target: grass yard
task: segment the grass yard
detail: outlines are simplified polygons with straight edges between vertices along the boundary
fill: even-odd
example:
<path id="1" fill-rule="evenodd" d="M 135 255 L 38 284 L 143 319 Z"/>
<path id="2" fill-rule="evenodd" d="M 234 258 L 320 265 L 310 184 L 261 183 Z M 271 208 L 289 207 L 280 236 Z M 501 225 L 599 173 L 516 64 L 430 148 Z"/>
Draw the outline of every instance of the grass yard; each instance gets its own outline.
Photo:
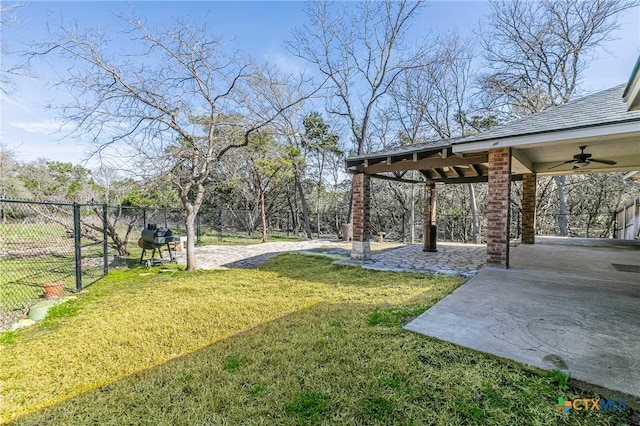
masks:
<path id="1" fill-rule="evenodd" d="M 52 317 L 32 329 L 0 335 L 1 416 L 18 424 L 147 424 L 152 425 L 223 424 L 505 424 L 555 424 L 614 425 L 629 422 L 633 412 L 574 412 L 564 415 L 554 410 L 558 397 L 595 397 L 588 392 L 574 390 L 560 391 L 550 376 L 449 344 L 401 330 L 401 323 L 428 308 L 459 285 L 459 279 L 388 273 L 334 266 L 325 258 L 289 254 L 276 257 L 258 269 L 185 272 L 174 269 L 140 269 L 116 271 L 81 294 L 78 300 L 54 311 Z"/>
<path id="2" fill-rule="evenodd" d="M 244 232 L 228 232 L 208 231 L 210 232 L 205 232 L 201 235 L 199 244 L 204 245 L 214 244 L 223 245 L 238 245 L 259 244 L 262 242 L 260 232 L 253 232 L 251 236 Z M 293 235 L 289 235 L 274 233 L 268 233 L 268 242 L 279 242 L 284 241 L 291 242 L 308 241 L 305 237 Z"/>

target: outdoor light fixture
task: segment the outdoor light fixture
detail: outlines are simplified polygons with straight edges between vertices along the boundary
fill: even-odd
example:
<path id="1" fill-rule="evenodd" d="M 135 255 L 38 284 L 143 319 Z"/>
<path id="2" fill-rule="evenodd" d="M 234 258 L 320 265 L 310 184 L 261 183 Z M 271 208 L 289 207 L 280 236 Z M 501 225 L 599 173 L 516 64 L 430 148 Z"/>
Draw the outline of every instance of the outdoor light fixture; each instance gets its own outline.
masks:
<path id="1" fill-rule="evenodd" d="M 574 167 L 581 168 L 589 165 L 591 163 L 587 160 L 583 160 L 585 161 L 579 161 L 574 164 Z"/>

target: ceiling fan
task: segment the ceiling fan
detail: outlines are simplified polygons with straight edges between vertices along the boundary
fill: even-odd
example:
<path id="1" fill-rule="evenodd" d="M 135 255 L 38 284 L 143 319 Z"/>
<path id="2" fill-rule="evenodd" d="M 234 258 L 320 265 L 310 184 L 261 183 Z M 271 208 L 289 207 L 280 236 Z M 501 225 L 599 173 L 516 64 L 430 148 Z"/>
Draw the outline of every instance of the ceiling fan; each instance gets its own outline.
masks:
<path id="1" fill-rule="evenodd" d="M 574 163 L 573 170 L 588 166 L 592 162 L 605 164 L 610 165 L 615 165 L 617 162 L 610 160 L 598 159 L 592 158 L 592 154 L 586 153 L 583 151 L 587 148 L 586 144 L 585 146 L 581 146 L 578 148 L 582 151 L 580 153 L 573 156 L 573 159 L 564 162 L 554 166 L 548 169 L 549 170 L 559 167 L 566 164 Z"/>

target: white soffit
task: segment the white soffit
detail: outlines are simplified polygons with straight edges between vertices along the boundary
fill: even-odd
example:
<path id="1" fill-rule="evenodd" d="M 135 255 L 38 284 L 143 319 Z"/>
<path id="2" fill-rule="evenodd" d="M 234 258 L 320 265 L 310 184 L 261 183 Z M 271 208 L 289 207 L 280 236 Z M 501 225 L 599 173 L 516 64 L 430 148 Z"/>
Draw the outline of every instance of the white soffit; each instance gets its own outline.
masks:
<path id="1" fill-rule="evenodd" d="M 618 135 L 620 136 L 637 134 L 639 145 L 640 143 L 640 121 L 623 123 L 578 129 L 559 131 L 528 135 L 517 136 L 494 140 L 487 140 L 453 145 L 452 150 L 455 153 L 465 153 L 477 151 L 482 151 L 496 148 L 515 147 L 522 147 L 541 144 L 554 144 L 579 140 Z"/>

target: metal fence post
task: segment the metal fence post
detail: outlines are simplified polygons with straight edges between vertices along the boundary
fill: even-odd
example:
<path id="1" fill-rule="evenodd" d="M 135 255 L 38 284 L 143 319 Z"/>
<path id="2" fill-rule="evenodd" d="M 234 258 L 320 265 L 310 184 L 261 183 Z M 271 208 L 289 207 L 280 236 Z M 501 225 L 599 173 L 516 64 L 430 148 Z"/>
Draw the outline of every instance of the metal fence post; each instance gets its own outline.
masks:
<path id="1" fill-rule="evenodd" d="M 147 225 L 146 212 L 146 208 L 142 208 L 143 218 L 143 229 L 146 229 Z"/>
<path id="2" fill-rule="evenodd" d="M 73 216 L 74 236 L 75 258 L 76 291 L 82 291 L 82 269 L 81 238 L 80 215 L 80 205 L 74 201 L 73 206 Z"/>
<path id="3" fill-rule="evenodd" d="M 106 203 L 103 203 L 103 219 L 102 217 L 103 223 L 103 271 L 104 275 L 108 275 L 108 245 L 107 238 L 108 240 L 107 223 L 107 219 L 108 207 Z"/>
<path id="4" fill-rule="evenodd" d="M 199 213 L 196 217 L 196 243 L 199 244 L 201 243 L 201 221 Z"/>
<path id="5" fill-rule="evenodd" d="M 167 212 L 168 208 L 166 206 L 164 209 L 164 228 L 167 229 L 168 229 L 168 216 Z"/>

